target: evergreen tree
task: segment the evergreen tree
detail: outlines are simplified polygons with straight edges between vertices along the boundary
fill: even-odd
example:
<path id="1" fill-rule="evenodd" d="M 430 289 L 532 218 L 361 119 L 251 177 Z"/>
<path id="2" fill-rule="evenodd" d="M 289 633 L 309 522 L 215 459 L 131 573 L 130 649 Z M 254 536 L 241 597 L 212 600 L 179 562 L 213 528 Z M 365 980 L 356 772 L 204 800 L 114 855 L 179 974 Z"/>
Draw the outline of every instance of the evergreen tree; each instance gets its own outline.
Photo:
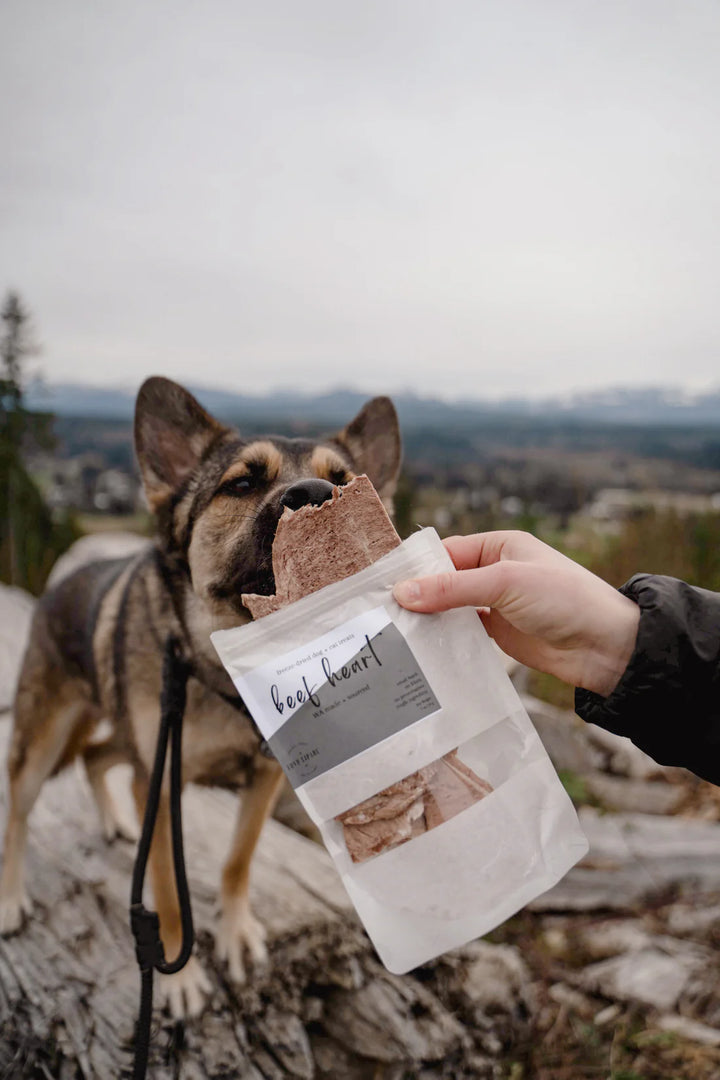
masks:
<path id="1" fill-rule="evenodd" d="M 29 315 L 17 293 L 9 291 L 0 311 L 2 326 L 0 339 L 0 580 L 39 592 L 56 557 L 76 536 L 74 528 L 67 518 L 56 522 L 25 466 L 25 456 L 29 450 L 51 447 L 51 416 L 28 411 L 24 399 L 27 359 L 38 351 L 32 341 Z"/>

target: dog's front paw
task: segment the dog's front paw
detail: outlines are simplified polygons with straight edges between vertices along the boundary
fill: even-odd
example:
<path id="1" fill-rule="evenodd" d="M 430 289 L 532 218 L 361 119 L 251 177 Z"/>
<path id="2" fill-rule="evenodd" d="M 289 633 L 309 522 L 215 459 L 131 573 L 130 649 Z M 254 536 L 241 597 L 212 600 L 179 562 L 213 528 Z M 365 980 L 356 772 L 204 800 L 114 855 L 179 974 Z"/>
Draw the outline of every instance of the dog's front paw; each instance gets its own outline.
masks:
<path id="1" fill-rule="evenodd" d="M 25 916 L 29 915 L 32 909 L 32 903 L 24 891 L 10 894 L 0 897 L 0 936 L 9 936 L 19 931 L 23 924 Z"/>
<path id="2" fill-rule="evenodd" d="M 197 1016 L 202 1012 L 206 998 L 211 991 L 211 984 L 202 966 L 195 956 L 191 956 L 186 965 L 179 971 L 173 974 L 158 974 L 158 988 L 160 1004 L 167 1007 L 174 1019 L 182 1019 Z"/>
<path id="3" fill-rule="evenodd" d="M 121 818 L 119 817 L 103 820 L 102 824 L 103 830 L 103 835 L 106 843 L 112 844 L 117 840 L 123 840 L 132 843 L 138 843 L 140 836 L 140 830 L 137 824 L 129 818 Z"/>
<path id="4" fill-rule="evenodd" d="M 216 936 L 216 953 L 219 960 L 227 963 L 229 977 L 236 983 L 241 984 L 245 982 L 244 952 L 246 949 L 254 965 L 262 965 L 267 961 L 266 932 L 264 926 L 254 917 L 247 898 L 231 901 L 224 904 Z"/>

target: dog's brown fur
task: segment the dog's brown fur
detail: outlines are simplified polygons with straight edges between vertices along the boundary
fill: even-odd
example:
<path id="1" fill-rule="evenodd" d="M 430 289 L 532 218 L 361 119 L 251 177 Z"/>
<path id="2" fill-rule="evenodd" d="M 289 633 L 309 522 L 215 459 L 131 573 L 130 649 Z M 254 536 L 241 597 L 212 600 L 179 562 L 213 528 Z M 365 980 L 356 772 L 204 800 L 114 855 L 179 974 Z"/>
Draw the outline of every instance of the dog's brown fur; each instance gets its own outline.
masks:
<path id="1" fill-rule="evenodd" d="M 149 378 L 140 389 L 136 406 L 135 443 L 147 499 L 158 520 L 158 542 L 132 558 L 85 565 L 40 599 L 18 687 L 9 759 L 10 803 L 0 884 L 0 933 L 17 931 L 28 905 L 23 883 L 23 858 L 29 813 L 44 781 L 82 754 L 107 836 L 119 828 L 104 778 L 108 767 L 126 761 L 134 768 L 133 791 L 142 818 L 158 730 L 163 645 L 169 633 L 177 636 L 192 667 L 183 735 L 183 781 L 245 788 L 230 853 L 223 870 L 217 947 L 233 978 L 242 981 L 244 948 L 257 962 L 265 956 L 264 934 L 248 905 L 248 867 L 265 819 L 271 811 L 283 780 L 278 764 L 259 753 L 259 739 L 210 643 L 210 632 L 249 621 L 240 593 L 273 593 L 271 547 L 284 493 L 295 482 L 317 477 L 339 484 L 364 471 L 390 507 L 400 463 L 400 441 L 395 410 L 387 398 L 374 398 L 341 433 L 316 441 L 269 436 L 245 440 L 210 416 L 186 390 L 165 378 Z M 150 874 L 167 959 L 177 955 L 181 934 L 171 855 L 168 795 L 164 789 L 150 859 Z M 209 985 L 195 958 L 179 975 L 164 977 L 164 992 L 175 1015 L 198 1012 Z M 99 724 L 109 719 L 112 734 L 97 742 Z"/>

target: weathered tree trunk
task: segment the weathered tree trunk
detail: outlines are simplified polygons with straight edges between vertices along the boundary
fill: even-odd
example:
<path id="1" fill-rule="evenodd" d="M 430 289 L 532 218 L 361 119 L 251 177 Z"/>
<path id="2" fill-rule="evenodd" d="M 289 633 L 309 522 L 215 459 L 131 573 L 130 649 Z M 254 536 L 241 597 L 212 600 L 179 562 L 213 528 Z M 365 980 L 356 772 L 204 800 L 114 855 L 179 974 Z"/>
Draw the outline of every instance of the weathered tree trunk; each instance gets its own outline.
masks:
<path id="1" fill-rule="evenodd" d="M 384 971 L 361 928 L 325 850 L 275 821 L 267 823 L 253 867 L 252 891 L 255 909 L 269 931 L 270 961 L 265 969 L 251 972 L 246 987 L 232 988 L 213 956 L 211 937 L 220 867 L 229 842 L 235 811 L 235 797 L 223 792 L 189 788 L 183 806 L 186 850 L 199 952 L 215 983 L 215 993 L 201 1018 L 178 1025 L 155 1011 L 149 1077 L 158 1080 L 230 1077 L 276 1080 L 283 1078 L 370 1078 L 495 1077 L 498 1050 L 524 1033 L 528 1012 L 526 973 L 514 950 L 478 943 L 404 978 Z M 95 808 L 81 770 L 73 768 L 46 785 L 32 814 L 28 858 L 28 888 L 36 910 L 22 934 L 0 942 L 0 1077 L 105 1079 L 130 1076 L 133 1035 L 139 997 L 139 982 L 127 912 L 134 846 L 121 840 L 108 847 L 101 838 Z M 0 757 L 4 757 L 10 718 L 0 718 Z"/>

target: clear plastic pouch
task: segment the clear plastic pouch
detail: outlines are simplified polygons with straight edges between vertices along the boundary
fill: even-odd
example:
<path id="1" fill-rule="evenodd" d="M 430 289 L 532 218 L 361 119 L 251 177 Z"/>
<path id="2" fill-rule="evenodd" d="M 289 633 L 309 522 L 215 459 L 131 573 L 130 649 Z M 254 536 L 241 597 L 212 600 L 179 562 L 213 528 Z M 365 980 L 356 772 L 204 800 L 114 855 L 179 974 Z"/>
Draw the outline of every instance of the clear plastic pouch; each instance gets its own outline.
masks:
<path id="1" fill-rule="evenodd" d="M 453 567 L 436 531 L 425 528 L 364 570 L 250 624 L 213 634 L 212 641 L 238 690 L 321 835 L 380 958 L 389 970 L 400 974 L 489 931 L 556 883 L 589 848 L 573 807 L 476 613 L 468 608 L 431 615 L 408 612 L 393 601 L 391 587 L 398 580 Z"/>

